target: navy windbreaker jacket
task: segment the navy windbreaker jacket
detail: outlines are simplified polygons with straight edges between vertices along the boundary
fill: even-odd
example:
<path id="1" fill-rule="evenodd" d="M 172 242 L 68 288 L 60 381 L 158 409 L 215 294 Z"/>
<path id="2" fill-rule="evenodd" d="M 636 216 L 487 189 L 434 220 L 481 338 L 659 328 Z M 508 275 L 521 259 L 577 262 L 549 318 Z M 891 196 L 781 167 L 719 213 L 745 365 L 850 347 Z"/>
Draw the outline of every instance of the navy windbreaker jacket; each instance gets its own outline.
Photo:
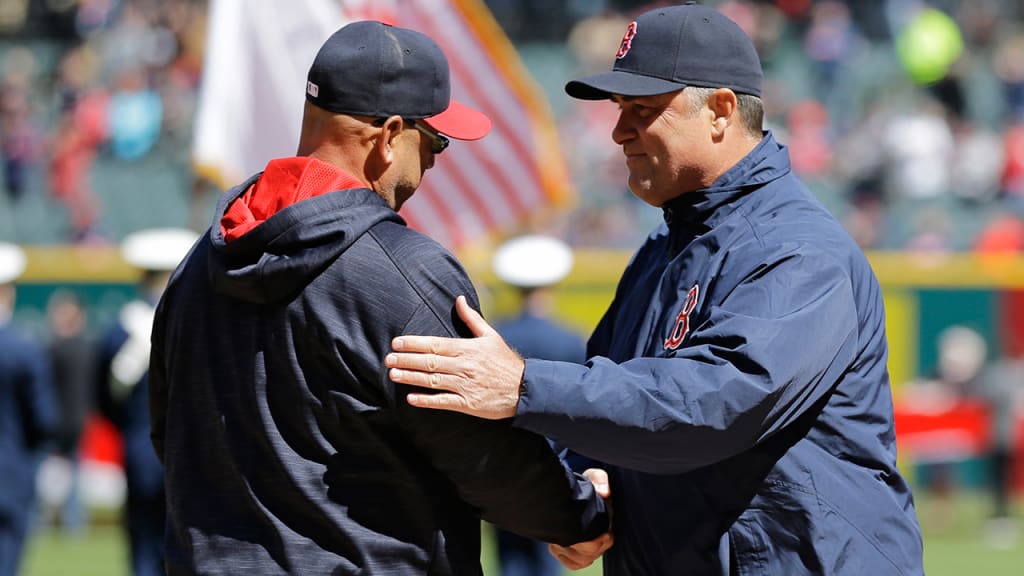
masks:
<path id="1" fill-rule="evenodd" d="M 168 574 L 480 575 L 480 518 L 534 538 L 566 544 L 591 539 L 607 529 L 607 515 L 590 482 L 566 469 L 543 437 L 512 427 L 510 420 L 487 421 L 453 413 L 415 409 L 404 400 L 405 392 L 388 379 L 383 360 L 393 337 L 403 334 L 469 335 L 454 313 L 455 296 L 465 293 L 476 307 L 475 293 L 463 269 L 441 245 L 410 229 L 380 197 L 366 188 L 330 192 L 288 206 L 229 244 L 217 224 L 203 237 L 175 273 L 159 305 L 154 326 L 150 378 L 153 445 L 164 462 L 168 503 L 167 562 Z M 223 196 L 215 219 L 254 182 L 254 178 Z"/>
<path id="2" fill-rule="evenodd" d="M 768 134 L 756 148 L 708 189 L 684 194 L 664 207 L 665 222 L 647 239 L 624 272 L 613 302 L 588 342 L 587 365 L 528 360 L 515 425 L 540 433 L 610 467 L 616 546 L 604 556 L 605 574 L 612 576 L 865 574 L 909 576 L 922 573 L 922 543 L 910 492 L 897 467 L 882 296 L 876 279 L 859 247 L 791 172 L 787 151 Z"/>

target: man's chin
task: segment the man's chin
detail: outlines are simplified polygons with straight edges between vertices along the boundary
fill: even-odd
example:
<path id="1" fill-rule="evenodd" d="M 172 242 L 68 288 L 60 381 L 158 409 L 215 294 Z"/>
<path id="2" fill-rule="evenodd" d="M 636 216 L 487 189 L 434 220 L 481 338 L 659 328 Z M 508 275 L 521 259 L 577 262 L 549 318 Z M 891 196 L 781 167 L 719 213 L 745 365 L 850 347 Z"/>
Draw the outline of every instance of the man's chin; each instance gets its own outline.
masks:
<path id="1" fill-rule="evenodd" d="M 644 182 L 636 183 L 630 180 L 628 186 L 632 194 L 646 203 L 654 207 L 659 207 L 664 203 L 659 199 L 655 198 L 651 190 L 650 182 Z"/>

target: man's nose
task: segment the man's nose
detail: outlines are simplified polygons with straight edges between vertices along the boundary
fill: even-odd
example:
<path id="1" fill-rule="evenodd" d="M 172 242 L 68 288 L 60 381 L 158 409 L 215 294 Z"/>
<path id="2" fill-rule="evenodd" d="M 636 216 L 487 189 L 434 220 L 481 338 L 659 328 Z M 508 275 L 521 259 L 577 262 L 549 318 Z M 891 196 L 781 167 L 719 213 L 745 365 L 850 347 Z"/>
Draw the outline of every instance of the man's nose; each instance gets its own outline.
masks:
<path id="1" fill-rule="evenodd" d="M 616 123 L 611 134 L 613 141 L 617 144 L 621 145 L 630 139 L 635 135 L 635 131 L 624 112 L 620 112 Z"/>

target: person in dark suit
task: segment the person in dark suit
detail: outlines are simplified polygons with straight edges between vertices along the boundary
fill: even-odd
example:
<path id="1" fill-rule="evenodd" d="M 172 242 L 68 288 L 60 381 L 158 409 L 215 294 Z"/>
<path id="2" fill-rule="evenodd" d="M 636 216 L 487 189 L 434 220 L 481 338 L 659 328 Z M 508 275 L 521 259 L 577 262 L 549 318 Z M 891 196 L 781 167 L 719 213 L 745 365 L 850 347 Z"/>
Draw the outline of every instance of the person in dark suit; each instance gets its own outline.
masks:
<path id="1" fill-rule="evenodd" d="M 12 321 L 16 293 L 14 282 L 23 272 L 27 260 L 24 251 L 15 244 L 0 243 L 0 576 L 14 576 L 17 572 L 28 531 L 35 500 L 35 478 L 43 444 L 52 437 L 58 418 L 57 406 L 48 362 L 42 347 L 17 332 Z"/>

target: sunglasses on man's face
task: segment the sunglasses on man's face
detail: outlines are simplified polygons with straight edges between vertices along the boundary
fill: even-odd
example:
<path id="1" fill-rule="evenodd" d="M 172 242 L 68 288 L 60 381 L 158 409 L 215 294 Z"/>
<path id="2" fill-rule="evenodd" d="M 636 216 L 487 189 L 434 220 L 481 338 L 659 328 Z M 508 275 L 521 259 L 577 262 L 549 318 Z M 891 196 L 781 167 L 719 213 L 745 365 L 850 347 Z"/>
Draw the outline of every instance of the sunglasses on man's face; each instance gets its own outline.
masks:
<path id="1" fill-rule="evenodd" d="M 431 144 L 431 152 L 436 155 L 444 151 L 450 145 L 450 139 L 445 136 L 422 125 L 418 120 L 414 119 L 403 118 L 404 122 L 411 124 L 420 132 L 430 138 Z M 372 123 L 376 126 L 382 126 L 386 122 L 387 118 L 378 118 Z"/>
<path id="2" fill-rule="evenodd" d="M 450 142 L 448 138 L 441 134 L 425 127 L 419 122 L 415 120 L 405 120 L 412 123 L 414 127 L 431 140 L 431 152 L 436 155 L 441 153 L 449 146 Z"/>

